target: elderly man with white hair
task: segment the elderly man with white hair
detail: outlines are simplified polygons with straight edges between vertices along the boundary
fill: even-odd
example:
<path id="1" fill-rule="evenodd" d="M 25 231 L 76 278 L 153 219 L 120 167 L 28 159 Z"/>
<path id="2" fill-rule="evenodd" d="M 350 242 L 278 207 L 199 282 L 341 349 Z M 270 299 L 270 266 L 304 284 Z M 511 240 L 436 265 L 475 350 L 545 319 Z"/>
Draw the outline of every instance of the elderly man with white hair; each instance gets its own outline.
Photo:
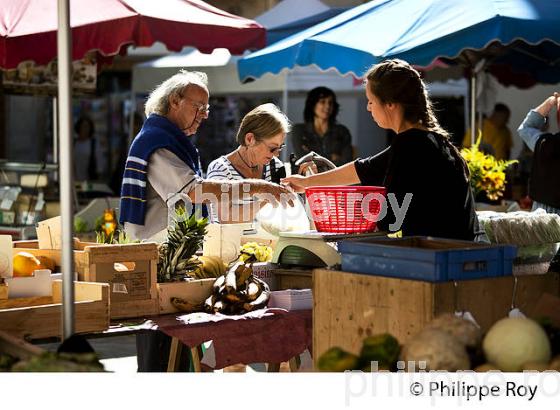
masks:
<path id="1" fill-rule="evenodd" d="M 190 137 L 195 134 L 202 121 L 208 118 L 209 108 L 208 102 L 209 98 L 206 75 L 202 73 L 181 71 L 157 87 L 150 95 L 145 105 L 146 121 L 131 145 L 126 163 L 121 189 L 120 220 L 129 236 L 135 239 L 147 239 L 167 228 L 168 198 L 177 194 L 184 194 L 195 204 L 226 198 L 231 203 L 237 198 L 232 198 L 235 192 L 249 196 L 265 196 L 268 201 L 289 202 L 290 191 L 282 186 L 261 180 L 225 181 L 203 180 L 198 151 Z M 138 371 L 166 371 L 171 339 L 160 332 L 137 335 Z M 181 357 L 181 367 L 185 370 L 188 354 Z M 206 208 L 202 206 L 203 214 Z"/>
<path id="2" fill-rule="evenodd" d="M 130 147 L 121 189 L 120 220 L 129 236 L 136 239 L 147 239 L 166 228 L 168 211 L 167 200 L 173 194 L 186 194 L 195 205 L 206 202 L 211 198 L 222 199 L 225 194 L 231 200 L 234 192 L 241 192 L 249 196 L 261 194 L 266 194 L 280 201 L 284 194 L 289 195 L 289 190 L 279 185 L 261 180 L 223 181 L 203 180 L 201 170 L 198 152 L 190 137 L 195 134 L 202 121 L 208 118 L 209 108 L 209 93 L 205 74 L 182 70 L 164 82 L 151 93 L 145 105 L 146 121 Z"/>

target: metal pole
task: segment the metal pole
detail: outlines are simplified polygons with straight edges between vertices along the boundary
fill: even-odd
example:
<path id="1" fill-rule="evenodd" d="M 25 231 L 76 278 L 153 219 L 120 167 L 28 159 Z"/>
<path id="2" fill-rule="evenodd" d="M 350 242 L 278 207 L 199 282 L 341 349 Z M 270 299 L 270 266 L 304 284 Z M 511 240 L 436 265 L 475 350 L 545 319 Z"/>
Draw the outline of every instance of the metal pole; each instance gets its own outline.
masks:
<path id="1" fill-rule="evenodd" d="M 470 118 L 469 114 L 470 112 L 470 78 L 469 80 L 469 87 L 463 97 L 464 97 L 464 102 L 463 106 L 464 112 L 464 124 L 465 130 L 469 130 Z"/>
<path id="2" fill-rule="evenodd" d="M 53 123 L 53 163 L 57 165 L 59 164 L 59 141 L 58 118 L 58 100 L 56 96 L 54 96 L 52 101 L 53 119 L 52 117 Z M 57 181 L 59 180 L 59 174 L 58 170 L 54 172 L 54 180 Z"/>
<path id="3" fill-rule="evenodd" d="M 285 75 L 284 82 L 284 86 L 282 92 L 282 110 L 287 116 L 288 114 L 288 72 L 286 72 Z M 286 162 L 288 159 L 288 149 L 285 149 L 281 152 L 280 157 L 283 162 Z M 293 150 L 293 146 L 292 148 L 290 145 L 289 150 Z"/>
<path id="4" fill-rule="evenodd" d="M 473 69 L 470 79 L 471 80 L 470 95 L 470 118 L 471 140 L 471 146 L 475 144 L 476 134 L 476 73 Z"/>
<path id="5" fill-rule="evenodd" d="M 73 209 L 72 196 L 73 174 L 73 150 L 71 128 L 72 119 L 71 106 L 71 38 L 69 0 L 58 0 L 58 28 L 57 35 L 58 57 L 58 88 L 60 139 L 60 193 L 62 228 L 62 250 L 63 306 L 63 334 L 64 340 L 75 332 L 74 319 L 74 273 L 73 250 Z"/>

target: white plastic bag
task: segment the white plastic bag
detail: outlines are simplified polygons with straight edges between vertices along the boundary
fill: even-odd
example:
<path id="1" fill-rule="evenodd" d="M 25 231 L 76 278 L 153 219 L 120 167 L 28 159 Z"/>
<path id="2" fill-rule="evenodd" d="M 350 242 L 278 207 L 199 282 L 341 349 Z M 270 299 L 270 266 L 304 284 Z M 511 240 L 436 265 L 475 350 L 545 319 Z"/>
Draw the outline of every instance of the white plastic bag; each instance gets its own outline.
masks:
<path id="1" fill-rule="evenodd" d="M 281 204 L 275 207 L 268 203 L 262 207 L 256 215 L 256 219 L 260 224 L 263 229 L 272 235 L 279 236 L 279 232 L 294 231 L 306 231 L 310 229 L 310 222 L 304 207 L 299 200 L 294 200 L 294 206 L 283 207 Z"/>

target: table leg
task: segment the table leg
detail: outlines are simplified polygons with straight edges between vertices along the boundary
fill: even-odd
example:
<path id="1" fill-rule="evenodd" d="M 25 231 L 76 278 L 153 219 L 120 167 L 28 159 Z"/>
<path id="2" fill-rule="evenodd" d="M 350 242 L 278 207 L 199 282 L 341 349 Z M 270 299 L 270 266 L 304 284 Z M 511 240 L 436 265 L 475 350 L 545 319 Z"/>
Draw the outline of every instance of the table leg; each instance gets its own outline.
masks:
<path id="1" fill-rule="evenodd" d="M 299 355 L 291 358 L 288 362 L 290 372 L 297 372 L 301 364 L 301 361 Z M 267 370 L 267 372 L 279 372 L 281 364 L 279 363 L 268 363 Z"/>
<path id="2" fill-rule="evenodd" d="M 291 372 L 297 372 L 301 364 L 301 361 L 299 355 L 291 358 L 288 363 L 289 363 L 289 367 Z"/>
<path id="3" fill-rule="evenodd" d="M 267 372 L 279 372 L 280 367 L 280 363 L 268 363 Z"/>
<path id="4" fill-rule="evenodd" d="M 183 345 L 178 338 L 172 337 L 168 362 L 167 372 L 173 372 L 177 371 L 179 367 L 181 354 Z"/>
<path id="5" fill-rule="evenodd" d="M 200 353 L 200 346 L 195 346 L 190 349 L 191 351 L 191 355 L 193 363 L 194 372 L 201 372 Z"/>

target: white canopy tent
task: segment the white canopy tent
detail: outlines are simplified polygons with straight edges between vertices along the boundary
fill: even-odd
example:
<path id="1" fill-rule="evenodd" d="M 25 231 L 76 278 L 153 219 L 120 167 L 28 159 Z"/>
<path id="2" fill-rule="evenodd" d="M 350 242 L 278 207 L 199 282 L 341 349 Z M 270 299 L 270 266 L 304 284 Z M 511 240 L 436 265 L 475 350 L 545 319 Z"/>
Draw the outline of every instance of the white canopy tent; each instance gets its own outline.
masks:
<path id="1" fill-rule="evenodd" d="M 208 76 L 211 91 L 213 95 L 282 92 L 286 89 L 290 91 L 306 91 L 318 85 L 325 85 L 336 91 L 362 91 L 362 85 L 350 76 L 343 77 L 334 71 L 322 72 L 314 67 L 299 67 L 289 73 L 285 71 L 277 75 L 268 74 L 257 80 L 243 85 L 238 79 L 236 62 L 239 57 L 233 56 L 225 49 L 217 49 L 211 54 L 203 54 L 196 50 L 190 49 L 182 53 L 167 56 L 147 62 L 135 65 L 133 69 L 132 90 L 134 94 L 147 94 L 159 84 L 182 69 L 205 71 Z"/>
<path id="2" fill-rule="evenodd" d="M 235 93 L 276 92 L 280 91 L 284 88 L 285 76 L 268 75 L 258 80 L 248 84 L 241 84 L 237 78 L 236 61 L 238 57 L 232 56 L 226 49 L 215 49 L 212 54 L 203 54 L 196 50 L 189 49 L 181 53 L 167 56 L 147 62 L 135 65 L 133 69 L 132 90 L 133 94 L 146 94 L 153 90 L 156 86 L 175 74 L 181 69 L 187 69 L 191 71 L 203 71 L 208 75 L 210 90 L 213 95 L 222 95 Z"/>
<path id="3" fill-rule="evenodd" d="M 318 0 L 307 0 L 303 1 L 299 0 L 282 0 L 276 5 L 261 15 L 256 17 L 255 20 L 267 28 L 270 29 L 278 26 L 321 13 L 330 9 L 331 8 Z"/>

